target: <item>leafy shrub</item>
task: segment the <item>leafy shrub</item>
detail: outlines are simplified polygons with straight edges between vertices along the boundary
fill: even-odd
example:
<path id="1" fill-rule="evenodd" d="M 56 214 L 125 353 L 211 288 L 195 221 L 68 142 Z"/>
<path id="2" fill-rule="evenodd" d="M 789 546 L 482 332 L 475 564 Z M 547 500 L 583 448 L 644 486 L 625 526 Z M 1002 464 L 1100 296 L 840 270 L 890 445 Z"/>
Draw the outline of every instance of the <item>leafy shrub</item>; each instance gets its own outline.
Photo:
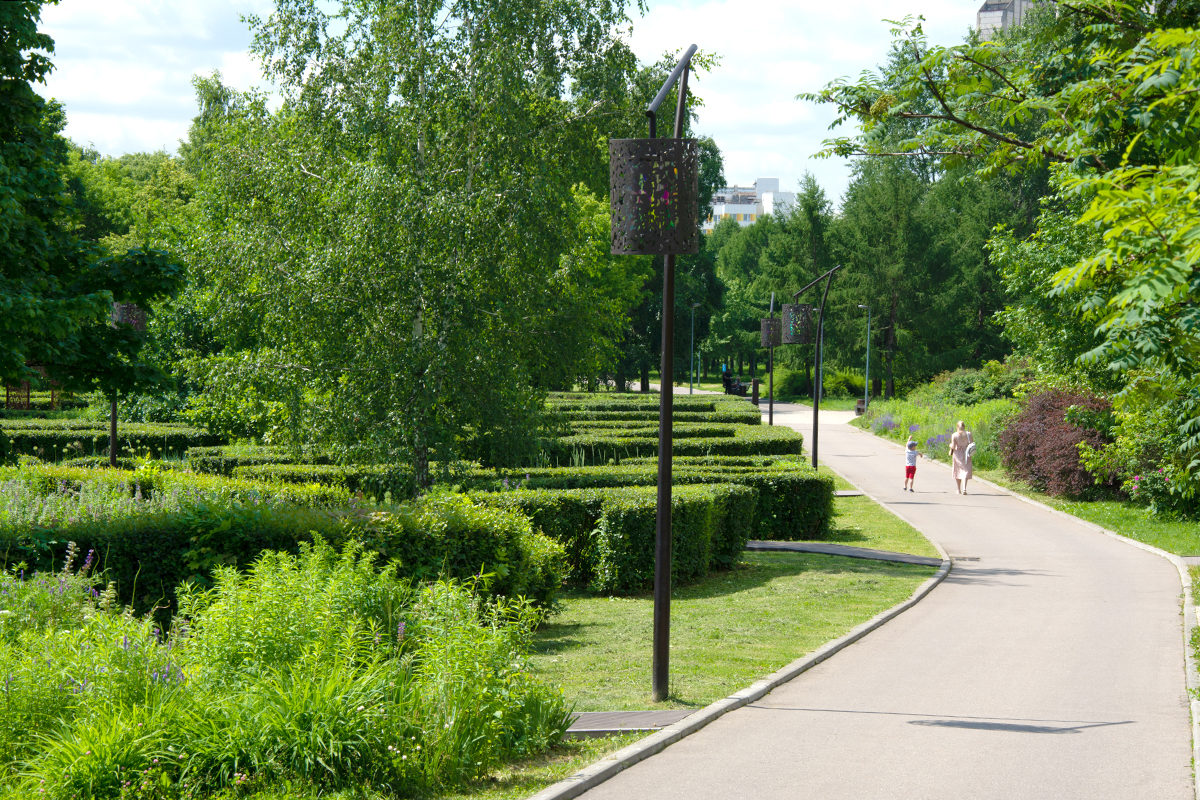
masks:
<path id="1" fill-rule="evenodd" d="M 987 401 L 1014 397 L 1022 385 L 1034 378 L 1035 374 L 1027 361 L 1013 358 L 1004 362 L 988 361 L 979 369 L 963 368 L 938 374 L 929 382 L 909 392 L 906 398 L 909 402 L 922 405 L 970 406 Z"/>
<path id="2" fill-rule="evenodd" d="M 775 391 L 777 398 L 788 399 L 804 397 L 810 397 L 812 392 L 812 382 L 807 373 L 802 371 L 784 370 L 776 368 Z"/>
<path id="3" fill-rule="evenodd" d="M 1032 395 L 1026 399 L 1024 408 L 1012 419 L 999 438 L 1002 459 L 1005 467 L 1012 475 L 1039 490 L 1054 495 L 1082 497 L 1094 489 L 1094 480 L 1081 462 L 1079 444 L 1085 443 L 1094 448 L 1106 444 L 1104 433 L 1072 424 L 1066 419 L 1068 410 L 1073 407 L 1102 413 L 1111 410 L 1108 400 L 1081 393 L 1073 393 L 1061 390 L 1052 390 Z"/>
<path id="4" fill-rule="evenodd" d="M 392 511 L 374 512 L 364 521 L 352 521 L 353 534 L 387 557 L 397 560 L 404 575 L 419 580 L 443 578 L 480 580 L 490 594 L 527 597 L 545 605 L 551 602 L 567 576 L 566 555 L 562 545 L 533 530 L 528 517 L 491 507 L 474 505 L 466 496 L 445 492 L 437 492 Z"/>
<path id="5" fill-rule="evenodd" d="M 860 397 L 864 394 L 865 384 L 865 377 L 854 370 L 846 368 L 838 368 L 834 370 L 826 370 L 822 382 L 824 392 L 826 396 L 835 398 Z"/>
<path id="6" fill-rule="evenodd" d="M 1195 473 L 1200 464 L 1190 464 L 1186 430 L 1179 423 L 1180 416 L 1186 416 L 1186 393 L 1183 386 L 1162 383 L 1163 375 L 1139 374 L 1133 376 L 1125 390 L 1115 398 L 1114 416 L 1093 426 L 1107 429 L 1113 441 L 1096 447 L 1085 441 L 1079 445 L 1081 461 L 1099 484 L 1119 484 L 1133 502 L 1146 506 L 1154 517 L 1186 519 L 1200 518 L 1200 480 Z"/>
<path id="7" fill-rule="evenodd" d="M 95 594 L 86 572 L 65 571 L 24 581 L 11 574 L 0 575 L 0 592 L 23 599 L 0 622 L 0 646 L 7 666 L 6 703 L 0 705 L 0 775 L 34 797 L 187 797 L 240 789 L 262 782 L 289 782 L 302 793 L 368 789 L 406 797 L 480 776 L 508 759 L 541 751 L 559 738 L 571 720 L 561 696 L 529 676 L 525 658 L 538 613 L 521 602 L 484 604 L 460 585 L 438 582 L 415 589 L 391 569 L 378 570 L 376 558 L 351 546 L 339 556 L 320 541 L 296 554 L 266 553 L 245 574 L 219 569 L 212 590 L 183 592 L 180 617 L 164 640 L 150 619 L 120 613 Z M 52 617 L 29 609 L 59 608 Z"/>
<path id="8" fill-rule="evenodd" d="M 547 535 L 562 542 L 573 562 L 573 577 L 598 593 L 628 594 L 646 590 L 652 585 L 657 492 L 653 487 L 547 491 L 533 490 L 473 494 L 477 501 L 524 512 Z M 683 583 L 700 578 L 713 568 L 730 566 L 750 536 L 757 493 L 748 487 L 721 484 L 676 487 L 672 493 L 673 579 Z"/>

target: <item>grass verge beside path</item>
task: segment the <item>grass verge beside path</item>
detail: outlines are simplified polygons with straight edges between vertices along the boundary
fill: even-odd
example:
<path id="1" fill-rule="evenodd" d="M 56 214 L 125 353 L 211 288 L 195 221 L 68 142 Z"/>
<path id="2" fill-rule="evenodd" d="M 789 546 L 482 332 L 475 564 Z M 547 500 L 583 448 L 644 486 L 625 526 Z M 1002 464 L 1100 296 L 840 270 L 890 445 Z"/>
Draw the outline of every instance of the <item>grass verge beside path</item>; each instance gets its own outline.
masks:
<path id="1" fill-rule="evenodd" d="M 1200 556 L 1200 523 L 1159 520 L 1151 518 L 1145 509 L 1126 502 L 1112 501 L 1072 501 L 1054 497 L 1035 491 L 1027 485 L 1009 478 L 1000 470 L 977 471 L 976 475 L 1009 490 L 1127 537 L 1181 556 Z"/>
<path id="2" fill-rule="evenodd" d="M 537 633 L 532 661 L 536 673 L 561 686 L 578 711 L 626 710 L 702 706 L 739 690 L 839 636 L 878 613 L 903 601 L 935 571 L 931 568 L 812 554 L 748 552 L 733 570 L 712 575 L 696 585 L 675 589 L 672 604 L 671 694 L 663 704 L 653 704 L 650 695 L 650 668 L 653 607 L 652 597 L 613 598 L 574 594 L 565 597 L 562 608 Z M 836 498 L 831 542 L 936 557 L 936 549 L 917 531 L 866 496 Z"/>
<path id="3" fill-rule="evenodd" d="M 938 551 L 925 537 L 901 519 L 890 513 L 868 496 L 840 497 L 835 499 L 835 515 L 829 535 L 820 541 L 922 556 L 939 557 Z"/>
<path id="4" fill-rule="evenodd" d="M 535 673 L 561 686 L 579 711 L 626 710 L 703 706 L 735 692 L 844 633 L 878 613 L 903 601 L 936 570 L 926 567 L 799 553 L 746 553 L 743 561 L 734 569 L 675 592 L 672 604 L 671 692 L 667 700 L 656 705 L 650 697 L 652 597 L 623 598 L 569 597 L 562 612 L 551 619 L 537 634 L 533 659 Z"/>

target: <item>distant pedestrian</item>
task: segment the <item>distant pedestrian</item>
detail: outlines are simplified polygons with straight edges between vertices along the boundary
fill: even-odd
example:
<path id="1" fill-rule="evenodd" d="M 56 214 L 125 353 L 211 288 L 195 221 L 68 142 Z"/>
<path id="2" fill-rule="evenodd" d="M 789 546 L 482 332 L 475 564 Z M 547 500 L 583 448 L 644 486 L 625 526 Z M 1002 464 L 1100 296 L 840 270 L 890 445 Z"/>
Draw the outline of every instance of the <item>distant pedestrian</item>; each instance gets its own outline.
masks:
<path id="1" fill-rule="evenodd" d="M 952 462 L 952 470 L 959 494 L 967 495 L 967 483 L 973 474 L 973 465 L 974 443 L 972 434 L 965 428 L 965 422 L 960 420 L 957 424 L 957 430 L 952 434 L 949 452 Z"/>
<path id="2" fill-rule="evenodd" d="M 910 437 L 906 445 L 905 458 L 905 478 L 903 490 L 915 492 L 914 486 L 917 460 L 920 455 L 917 443 L 914 439 Z"/>

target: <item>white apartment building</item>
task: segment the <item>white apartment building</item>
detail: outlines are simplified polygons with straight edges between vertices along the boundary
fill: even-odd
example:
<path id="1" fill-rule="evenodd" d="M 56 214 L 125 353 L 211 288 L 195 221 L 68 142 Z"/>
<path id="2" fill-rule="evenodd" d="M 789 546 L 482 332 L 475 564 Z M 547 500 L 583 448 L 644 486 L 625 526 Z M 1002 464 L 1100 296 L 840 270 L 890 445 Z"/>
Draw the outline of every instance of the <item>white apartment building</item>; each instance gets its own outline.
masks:
<path id="1" fill-rule="evenodd" d="M 719 189 L 714 193 L 712 213 L 702 225 L 702 230 L 706 233 L 711 232 L 717 223 L 724 219 L 733 219 L 743 226 L 751 225 L 761 216 L 770 215 L 776 212 L 788 213 L 795 204 L 795 193 L 780 191 L 778 178 L 758 178 L 753 185 L 748 187 L 732 186 Z"/>
<path id="2" fill-rule="evenodd" d="M 1036 0 L 986 0 L 977 13 L 977 29 L 982 40 L 991 40 L 998 31 L 1006 31 L 1013 27 L 1023 24 L 1027 11 L 1035 4 Z"/>

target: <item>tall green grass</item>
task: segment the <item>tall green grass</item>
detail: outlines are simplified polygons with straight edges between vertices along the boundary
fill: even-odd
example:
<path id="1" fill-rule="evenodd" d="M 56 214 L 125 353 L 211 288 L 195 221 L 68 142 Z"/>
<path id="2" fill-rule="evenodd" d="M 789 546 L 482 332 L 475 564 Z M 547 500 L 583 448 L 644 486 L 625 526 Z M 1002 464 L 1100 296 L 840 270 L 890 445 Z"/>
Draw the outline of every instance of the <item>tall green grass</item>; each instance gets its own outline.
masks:
<path id="1" fill-rule="evenodd" d="M 183 589 L 179 616 L 166 634 L 152 620 L 117 608 L 91 575 L 91 557 L 75 569 L 76 553 L 57 574 L 0 574 L 0 784 L 10 787 L 8 797 L 93 798 L 182 798 L 263 785 L 292 785 L 305 791 L 376 790 L 407 796 L 477 778 L 509 759 L 541 751 L 558 740 L 570 721 L 561 693 L 531 678 L 524 661 L 539 612 L 522 602 L 483 603 L 466 587 L 444 581 L 415 587 L 353 545 L 340 554 L 319 541 L 298 554 L 266 553 L 245 573 L 222 569 L 211 590 Z"/>
<path id="2" fill-rule="evenodd" d="M 1000 466 L 999 434 L 1017 410 L 1016 402 L 1010 399 L 995 399 L 971 405 L 954 405 L 939 402 L 921 403 L 895 399 L 872 401 L 866 414 L 854 420 L 853 424 L 899 442 L 905 442 L 911 434 L 925 456 L 934 460 L 948 461 L 949 440 L 958 420 L 963 420 L 977 444 L 973 465 L 979 469 L 994 469 Z"/>

